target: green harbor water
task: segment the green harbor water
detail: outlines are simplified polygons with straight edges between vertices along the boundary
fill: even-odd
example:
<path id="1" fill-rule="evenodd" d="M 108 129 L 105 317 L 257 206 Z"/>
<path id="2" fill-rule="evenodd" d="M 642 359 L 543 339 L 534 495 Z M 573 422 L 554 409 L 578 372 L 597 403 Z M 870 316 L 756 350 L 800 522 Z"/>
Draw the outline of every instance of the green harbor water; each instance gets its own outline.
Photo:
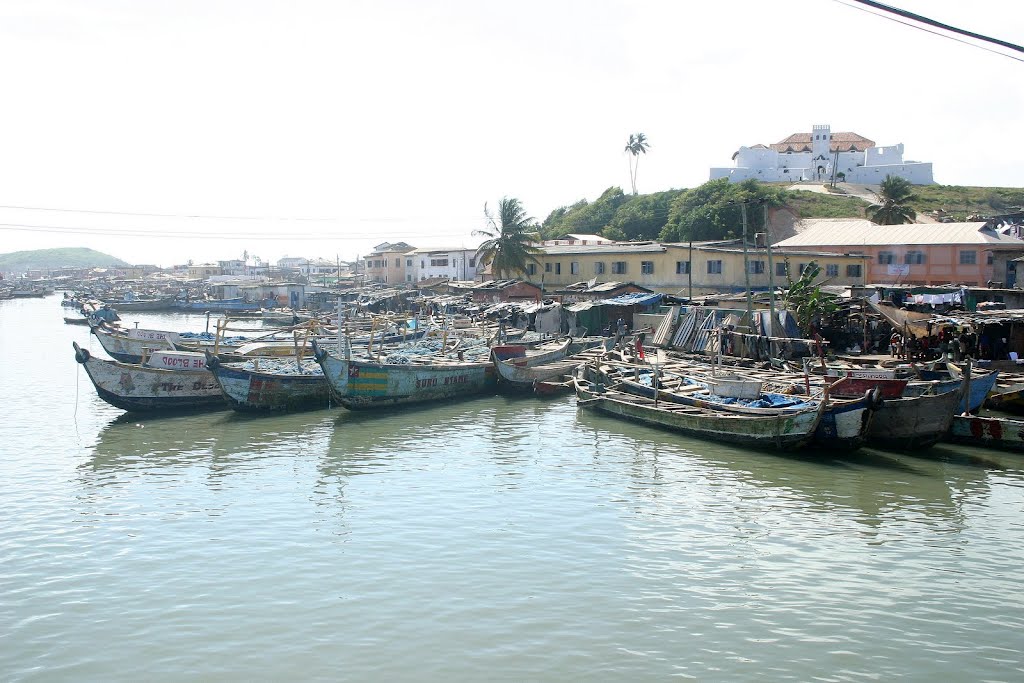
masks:
<path id="1" fill-rule="evenodd" d="M 887 452 L 767 454 L 691 439 L 580 410 L 573 399 L 491 396 L 378 414 L 352 413 L 338 407 L 283 416 L 253 417 L 226 411 L 167 417 L 130 416 L 102 402 L 74 360 L 72 340 L 105 357 L 87 328 L 63 325 L 59 296 L 0 302 L 0 376 L 5 392 L 0 445 L 0 681 L 661 681 L 673 678 L 712 681 L 1024 681 L 1024 456 L 943 444 L 917 456 Z M 203 331 L 206 317 L 165 314 L 125 315 L 143 327 Z"/>

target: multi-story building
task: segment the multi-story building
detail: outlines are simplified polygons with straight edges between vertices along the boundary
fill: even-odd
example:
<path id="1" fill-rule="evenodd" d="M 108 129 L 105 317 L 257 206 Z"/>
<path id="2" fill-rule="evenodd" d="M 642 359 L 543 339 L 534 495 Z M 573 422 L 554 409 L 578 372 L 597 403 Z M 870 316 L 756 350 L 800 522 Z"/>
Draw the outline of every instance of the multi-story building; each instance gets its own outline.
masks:
<path id="1" fill-rule="evenodd" d="M 606 282 L 610 281 L 631 282 L 657 292 L 697 296 L 705 294 L 745 291 L 748 285 L 753 290 L 766 290 L 771 286 L 786 286 L 788 277 L 795 279 L 812 260 L 821 267 L 823 279 L 835 285 L 864 285 L 864 255 L 830 250 L 758 248 L 749 245 L 745 253 L 740 241 L 715 242 L 683 243 L 634 242 L 603 245 L 572 245 L 544 247 L 536 262 L 527 264 L 525 278 L 541 284 L 546 292 L 562 289 L 570 284 L 585 281 Z"/>
<path id="2" fill-rule="evenodd" d="M 410 283 L 439 278 L 446 278 L 450 280 L 473 281 L 477 273 L 477 254 L 476 249 L 467 249 L 459 247 L 446 249 L 440 248 L 422 248 L 414 250 L 405 254 L 405 281 Z"/>
<path id="3" fill-rule="evenodd" d="M 741 146 L 733 156 L 734 167 L 711 168 L 710 179 L 728 178 L 732 182 L 753 179 L 766 182 L 837 179 L 852 183 L 878 184 L 888 175 L 902 177 L 914 184 L 930 184 L 934 183 L 931 163 L 903 160 L 904 144 L 879 147 L 871 140 L 852 132 L 831 132 L 829 125 L 813 125 L 811 133 L 795 133 L 772 145 L 757 144 L 751 147 Z"/>
<path id="4" fill-rule="evenodd" d="M 406 277 L 407 268 L 405 255 L 415 250 L 413 247 L 403 242 L 393 243 L 385 242 L 374 247 L 374 251 L 362 258 L 365 270 L 363 274 L 366 282 L 377 282 L 397 285 L 407 282 Z"/>
<path id="5" fill-rule="evenodd" d="M 865 220 L 833 219 L 819 219 L 801 222 L 805 229 L 794 236 L 774 244 L 774 249 L 803 249 L 858 252 L 864 255 L 868 269 L 865 282 L 871 284 L 933 285 L 948 284 L 983 286 L 992 281 L 1013 281 L 1010 263 L 1015 258 L 1024 255 L 1024 240 L 997 231 L 984 222 L 889 225 L 880 226 Z M 998 262 L 1003 270 L 997 273 L 994 266 Z"/>
<path id="6" fill-rule="evenodd" d="M 187 276 L 191 279 L 205 279 L 211 276 L 221 275 L 222 271 L 219 265 L 206 263 L 208 264 L 199 264 L 189 265 L 187 268 Z"/>

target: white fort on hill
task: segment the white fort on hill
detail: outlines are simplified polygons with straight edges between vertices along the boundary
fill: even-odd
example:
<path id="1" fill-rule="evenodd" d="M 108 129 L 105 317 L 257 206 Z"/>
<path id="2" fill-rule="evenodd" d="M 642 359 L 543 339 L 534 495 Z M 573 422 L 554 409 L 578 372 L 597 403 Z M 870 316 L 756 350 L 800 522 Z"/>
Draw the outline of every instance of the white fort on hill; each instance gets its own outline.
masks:
<path id="1" fill-rule="evenodd" d="M 880 147 L 870 140 L 852 132 L 831 133 L 829 125 L 813 125 L 811 133 L 797 133 L 769 146 L 758 144 L 751 147 L 742 147 L 733 155 L 734 167 L 711 168 L 710 179 L 729 178 L 732 183 L 752 179 L 769 182 L 831 180 L 835 171 L 837 181 L 864 184 L 878 184 L 888 175 L 899 176 L 917 185 L 934 184 L 931 162 L 904 161 L 903 156 L 904 144 Z"/>

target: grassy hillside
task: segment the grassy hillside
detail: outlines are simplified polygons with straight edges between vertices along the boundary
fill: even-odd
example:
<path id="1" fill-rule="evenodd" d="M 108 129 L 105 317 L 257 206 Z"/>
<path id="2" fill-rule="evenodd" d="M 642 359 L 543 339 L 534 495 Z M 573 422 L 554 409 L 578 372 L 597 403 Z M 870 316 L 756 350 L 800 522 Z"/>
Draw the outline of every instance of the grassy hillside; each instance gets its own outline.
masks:
<path id="1" fill-rule="evenodd" d="M 0 272 L 15 273 L 21 273 L 31 270 L 54 270 L 65 267 L 76 268 L 99 267 L 121 267 L 131 265 L 117 258 L 89 248 L 57 248 L 51 249 L 12 252 L 5 254 L 0 254 Z"/>
<path id="2" fill-rule="evenodd" d="M 792 212 L 801 218 L 864 218 L 866 209 L 869 205 L 866 201 L 856 197 L 807 191 L 790 191 L 786 193 L 785 204 Z"/>
<path id="3" fill-rule="evenodd" d="M 761 183 L 751 180 L 732 184 L 723 178 L 686 190 L 672 190 L 644 195 L 627 195 L 618 187 L 609 188 L 592 202 L 584 200 L 553 210 L 541 226 L 541 234 L 548 239 L 568 233 L 599 234 L 613 240 L 645 240 L 682 241 L 689 239 L 718 239 L 736 237 L 741 220 L 738 204 L 765 201 L 772 207 L 788 209 L 794 218 L 865 218 L 870 202 L 849 193 L 842 183 L 830 192 L 790 189 L 791 183 Z M 934 185 L 913 187 L 915 199 L 910 204 L 919 215 L 946 216 L 958 221 L 1022 211 L 1024 189 L 948 186 Z M 759 231 L 760 212 L 750 213 L 750 230 Z"/>
<path id="4" fill-rule="evenodd" d="M 911 204 L 918 213 L 940 211 L 952 216 L 954 220 L 963 221 L 970 215 L 990 216 L 1021 211 L 1024 206 L 1024 188 L 971 187 L 961 186 L 929 185 L 931 186 L 914 186 L 913 191 L 916 199 Z"/>

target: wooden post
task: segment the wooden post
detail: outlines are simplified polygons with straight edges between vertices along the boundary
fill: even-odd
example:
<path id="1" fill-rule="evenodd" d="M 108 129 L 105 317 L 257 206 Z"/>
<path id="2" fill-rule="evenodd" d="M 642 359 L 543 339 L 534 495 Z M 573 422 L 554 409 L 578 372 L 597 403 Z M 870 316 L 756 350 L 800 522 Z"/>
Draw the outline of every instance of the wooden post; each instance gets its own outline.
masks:
<path id="1" fill-rule="evenodd" d="M 970 392 L 972 369 L 972 359 L 968 357 L 964 371 L 963 390 L 964 409 L 963 416 L 970 416 Z"/>

